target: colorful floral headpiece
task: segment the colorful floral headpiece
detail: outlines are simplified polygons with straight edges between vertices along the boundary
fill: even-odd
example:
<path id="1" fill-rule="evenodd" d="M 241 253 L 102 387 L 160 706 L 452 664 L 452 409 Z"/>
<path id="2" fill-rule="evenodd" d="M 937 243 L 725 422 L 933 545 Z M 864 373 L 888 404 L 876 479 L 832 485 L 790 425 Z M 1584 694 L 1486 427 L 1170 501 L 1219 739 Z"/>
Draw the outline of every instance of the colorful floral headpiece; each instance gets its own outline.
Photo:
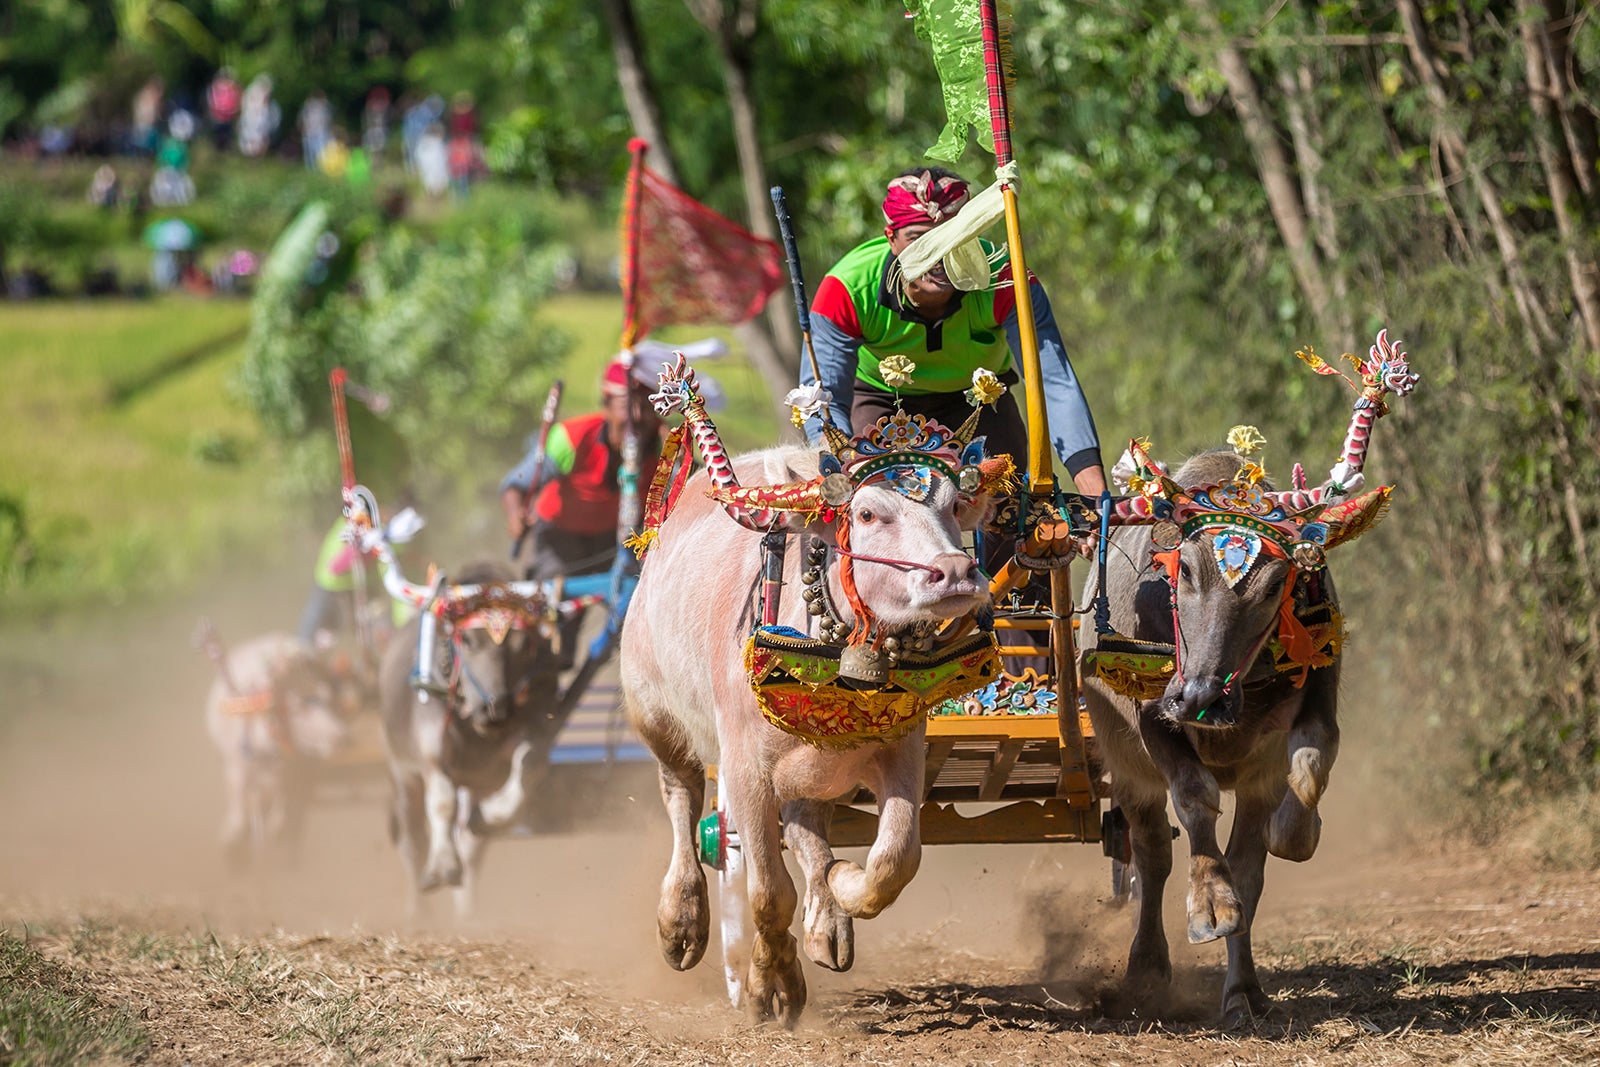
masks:
<path id="1" fill-rule="evenodd" d="M 1007 456 L 984 458 L 983 439 L 975 436 L 982 407 L 996 402 L 1006 389 L 991 371 L 976 370 L 968 397 L 975 410 L 954 432 L 934 419 L 897 410 L 851 438 L 823 418 L 824 443 L 817 477 L 804 482 L 719 488 L 711 491 L 712 498 L 730 507 L 819 514 L 843 506 L 860 486 L 880 481 L 911 499 L 921 501 L 930 493 L 935 472 L 949 478 L 963 495 L 1006 492 L 1014 487 L 1014 462 Z M 799 418 L 823 415 L 830 396 L 818 386 L 797 389 L 787 397 Z"/>

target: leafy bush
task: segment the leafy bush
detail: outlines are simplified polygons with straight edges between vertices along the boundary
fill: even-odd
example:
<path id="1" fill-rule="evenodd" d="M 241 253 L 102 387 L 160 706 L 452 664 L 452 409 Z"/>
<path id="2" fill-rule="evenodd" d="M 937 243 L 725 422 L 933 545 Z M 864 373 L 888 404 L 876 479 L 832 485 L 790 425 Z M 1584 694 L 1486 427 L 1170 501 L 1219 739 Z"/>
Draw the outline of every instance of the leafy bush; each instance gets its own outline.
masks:
<path id="1" fill-rule="evenodd" d="M 544 228 L 532 215 L 515 216 L 498 230 L 451 228 L 446 237 L 430 241 L 405 226 L 384 229 L 371 217 L 336 219 L 327 204 L 313 204 L 286 230 L 263 267 L 253 307 L 253 322 L 241 383 L 246 398 L 274 434 L 301 444 L 294 452 L 302 469 L 289 475 L 309 485 L 327 485 L 327 477 L 310 477 L 310 466 L 326 471 L 332 442 L 327 372 L 344 365 L 354 382 L 387 395 L 393 404 L 381 427 L 352 405 L 365 480 L 393 478 L 439 483 L 466 473 L 477 449 L 513 438 L 540 401 L 531 370 L 561 358 L 569 344 L 563 334 L 533 328 L 532 312 L 569 269 L 570 256 L 562 245 L 525 239 Z"/>

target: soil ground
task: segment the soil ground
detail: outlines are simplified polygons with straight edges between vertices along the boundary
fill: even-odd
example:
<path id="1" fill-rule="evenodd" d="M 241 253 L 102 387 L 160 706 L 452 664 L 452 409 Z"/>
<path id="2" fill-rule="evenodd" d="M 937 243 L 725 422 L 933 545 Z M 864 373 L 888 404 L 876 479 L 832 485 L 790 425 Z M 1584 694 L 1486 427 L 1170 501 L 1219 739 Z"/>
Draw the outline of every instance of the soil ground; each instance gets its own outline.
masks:
<path id="1" fill-rule="evenodd" d="M 1275 1010 L 1246 1031 L 1216 1030 L 1224 949 L 1182 944 L 1182 843 L 1165 905 L 1177 974 L 1175 1003 L 1154 1018 L 1110 1018 L 1102 1006 L 1120 974 L 1133 915 L 1107 904 L 1108 864 L 1092 845 L 930 848 L 919 876 L 892 910 L 856 926 L 857 968 L 843 975 L 808 967 L 811 1003 L 796 1032 L 753 1028 L 725 1002 L 716 950 L 692 973 L 673 973 L 655 952 L 654 896 L 666 863 L 667 831 L 650 775 L 617 777 L 605 812 L 573 832 L 495 842 L 487 857 L 479 917 L 462 924 L 441 898 L 430 918 L 407 918 L 399 865 L 386 840 L 379 791 L 358 792 L 318 807 L 297 865 L 241 877 L 226 872 L 215 843 L 222 783 L 199 716 L 210 667 L 186 647 L 199 602 L 162 615 L 6 629 L 0 648 L 0 812 L 0 1061 L 183 1064 L 414 1063 L 704 1064 L 1187 1064 L 1600 1063 L 1600 874 L 1535 872 L 1515 854 L 1429 840 L 1363 775 L 1361 738 L 1348 730 L 1319 856 L 1303 866 L 1272 861 L 1256 931 L 1257 961 Z M 31 989 L 53 991 L 88 1019 L 118 1022 L 117 1037 L 62 1060 L 31 1053 L 5 1012 Z M 252 619 L 292 620 L 299 589 L 277 582 L 215 613 L 223 635 L 253 633 Z"/>

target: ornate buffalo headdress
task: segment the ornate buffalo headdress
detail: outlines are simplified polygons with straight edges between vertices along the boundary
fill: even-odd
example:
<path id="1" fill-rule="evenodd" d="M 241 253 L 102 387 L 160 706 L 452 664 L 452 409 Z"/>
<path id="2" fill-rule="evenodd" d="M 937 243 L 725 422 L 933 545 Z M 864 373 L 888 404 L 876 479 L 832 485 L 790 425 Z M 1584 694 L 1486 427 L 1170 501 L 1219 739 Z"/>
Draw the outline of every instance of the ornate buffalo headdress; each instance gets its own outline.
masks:
<path id="1" fill-rule="evenodd" d="M 1229 587 L 1238 585 L 1264 553 L 1287 560 L 1291 568 L 1277 640 L 1271 644 L 1281 671 L 1300 671 L 1297 684 L 1302 684 L 1309 666 L 1321 666 L 1337 654 L 1342 635 L 1336 611 L 1309 628 L 1293 611 L 1294 574 L 1315 572 L 1325 567 L 1327 550 L 1355 539 L 1376 525 L 1388 508 L 1392 487 L 1385 485 L 1354 496 L 1364 483 L 1363 469 L 1371 427 L 1388 410 L 1384 397 L 1407 395 L 1419 381 L 1405 352 L 1381 330 L 1365 361 L 1347 356 L 1360 372 L 1361 384 L 1345 380 L 1357 393 L 1343 449 L 1324 486 L 1309 490 L 1302 466 L 1294 465 L 1291 489 L 1277 492 L 1264 487 L 1264 471 L 1252 458 L 1265 442 L 1255 427 L 1235 426 L 1227 438 L 1242 462 L 1233 478 L 1218 484 L 1182 487 L 1169 476 L 1164 465 L 1150 459 L 1148 440 L 1134 439 L 1113 470 L 1113 477 L 1128 495 L 1106 512 L 1106 526 L 1142 524 L 1159 527 L 1153 541 L 1157 562 L 1167 566 L 1171 580 L 1176 581 L 1176 548 L 1183 541 L 1208 537 L 1216 566 Z M 1158 695 L 1173 672 L 1174 647 L 1135 640 L 1110 631 L 1104 579 L 1105 549 L 1101 549 L 1101 588 L 1096 605 L 1097 647 L 1088 660 L 1098 676 L 1119 692 L 1142 699 Z M 1307 349 L 1296 354 L 1319 374 L 1342 375 Z"/>
<path id="2" fill-rule="evenodd" d="M 974 413 L 954 432 L 935 420 L 898 410 L 852 437 L 829 423 L 825 414 L 831 396 L 819 386 L 802 387 L 788 396 L 798 426 L 807 416 L 823 414 L 823 443 L 817 476 L 792 482 L 741 487 L 694 384 L 694 370 L 682 356 L 663 368 L 653 403 L 662 417 L 679 410 L 685 421 L 670 433 L 646 501 L 645 530 L 628 541 L 642 555 L 688 481 L 690 463 L 679 455 L 684 437 L 692 432 L 712 479 L 711 497 L 745 528 L 770 533 L 782 532 L 786 515 L 801 515 L 832 527 L 839 555 L 839 583 L 851 608 L 853 625 L 842 624 L 827 605 L 823 572 L 830 550 L 818 540 L 809 548 L 808 611 L 821 618 L 817 637 L 767 623 L 753 631 L 746 648 L 747 673 L 763 713 L 774 725 L 816 744 L 834 746 L 897 738 L 923 719 L 929 706 L 988 684 L 999 667 L 991 634 L 981 633 L 950 643 L 923 633 L 912 648 L 877 630 L 873 614 L 857 592 L 850 549 L 850 501 L 861 487 L 881 484 L 919 503 L 927 498 L 938 478 L 948 478 L 963 498 L 1005 491 L 1015 484 L 1011 457 L 983 457 L 983 439 L 975 437 L 981 407 L 998 399 L 1004 389 L 990 371 L 977 371 L 971 393 Z M 883 362 L 890 385 L 906 385 L 914 366 L 901 356 Z M 775 609 L 762 615 L 776 620 Z"/>

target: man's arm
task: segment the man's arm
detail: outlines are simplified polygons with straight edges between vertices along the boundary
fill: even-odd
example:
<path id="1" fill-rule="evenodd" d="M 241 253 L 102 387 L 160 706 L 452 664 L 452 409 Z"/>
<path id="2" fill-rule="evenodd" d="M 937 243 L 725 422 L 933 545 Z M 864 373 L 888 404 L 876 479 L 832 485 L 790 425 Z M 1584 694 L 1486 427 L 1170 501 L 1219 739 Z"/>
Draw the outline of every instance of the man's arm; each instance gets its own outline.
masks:
<path id="1" fill-rule="evenodd" d="M 1066 351 L 1047 296 L 1041 284 L 1034 278 L 1029 287 L 1039 351 L 1046 409 L 1053 448 L 1072 477 L 1079 492 L 1097 496 L 1106 486 L 1100 455 L 1100 445 L 1092 414 Z M 1020 362 L 1021 343 L 1016 305 L 1012 302 L 1003 324 L 1014 357 Z"/>
<path id="2" fill-rule="evenodd" d="M 850 414 L 862 340 L 853 303 L 842 283 L 830 274 L 824 277 L 812 306 L 810 321 L 812 348 L 816 355 L 823 387 L 832 394 L 830 410 L 834 424 L 847 433 L 851 432 Z M 799 384 L 811 385 L 816 380 L 811 371 L 809 358 L 801 352 Z M 821 420 L 811 417 L 805 427 L 806 436 L 814 445 L 821 440 Z"/>
<path id="3" fill-rule="evenodd" d="M 508 532 L 513 539 L 518 538 L 528 523 L 527 505 L 532 503 L 527 498 L 531 488 L 570 473 L 575 465 L 575 450 L 564 424 L 558 423 L 550 429 L 545 445 L 542 464 L 535 470 L 540 451 L 536 440 L 531 441 L 528 453 L 500 482 L 500 500 L 506 517 Z"/>

